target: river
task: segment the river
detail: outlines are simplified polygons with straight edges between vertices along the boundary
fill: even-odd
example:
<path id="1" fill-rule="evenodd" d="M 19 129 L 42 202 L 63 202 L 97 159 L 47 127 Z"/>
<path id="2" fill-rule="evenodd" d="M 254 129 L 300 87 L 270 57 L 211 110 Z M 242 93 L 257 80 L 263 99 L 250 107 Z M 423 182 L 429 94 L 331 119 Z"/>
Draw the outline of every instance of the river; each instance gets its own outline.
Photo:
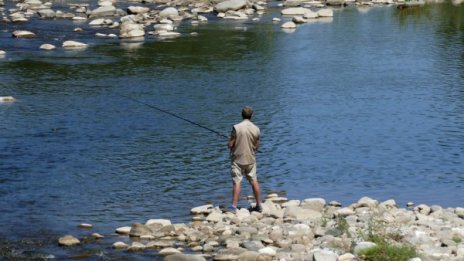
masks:
<path id="1" fill-rule="evenodd" d="M 112 253 L 105 244 L 69 250 L 56 247 L 56 239 L 65 234 L 86 235 L 90 232 L 78 229 L 77 224 L 92 223 L 96 232 L 109 236 L 117 227 L 156 218 L 166 218 L 176 222 L 188 222 L 191 207 L 205 204 L 226 205 L 230 203 L 231 183 L 225 135 L 229 135 L 232 124 L 239 122 L 241 108 L 248 104 L 255 109 L 254 121 L 261 129 L 261 148 L 258 154 L 258 173 L 263 193 L 275 192 L 292 199 L 319 197 L 349 205 L 365 195 L 380 200 L 395 199 L 401 207 L 409 201 L 447 207 L 462 207 L 464 178 L 464 7 L 440 4 L 400 11 L 393 7 L 383 6 L 368 8 L 349 7 L 335 10 L 334 18 L 321 20 L 299 26 L 295 32 L 285 32 L 271 19 L 279 15 L 276 7 L 258 21 L 226 21 L 210 18 L 209 23 L 193 26 L 187 23 L 179 25 L 180 37 L 163 41 L 148 35 L 143 43 L 121 41 L 117 39 L 97 39 L 86 24 L 74 24 L 69 20 L 31 21 L 24 28 L 36 31 L 38 36 L 32 39 L 13 39 L 11 33 L 19 24 L 0 24 L 0 48 L 8 53 L 0 59 L 0 96 L 13 95 L 18 101 L 0 104 L 0 226 L 1 250 L 4 257 L 23 257 L 52 254 L 57 257 L 84 256 L 96 259 L 103 255 L 124 257 L 126 253 Z M 88 49 L 44 51 L 37 49 L 40 44 L 47 42 L 60 46 L 62 40 L 80 40 L 90 44 Z M 214 133 L 137 102 L 132 99 L 163 109 L 218 132 Z M 251 194 L 250 186 L 243 184 L 242 196 Z M 71 32 L 77 26 L 85 28 L 83 33 Z M 135 254 L 142 259 L 150 254 Z"/>

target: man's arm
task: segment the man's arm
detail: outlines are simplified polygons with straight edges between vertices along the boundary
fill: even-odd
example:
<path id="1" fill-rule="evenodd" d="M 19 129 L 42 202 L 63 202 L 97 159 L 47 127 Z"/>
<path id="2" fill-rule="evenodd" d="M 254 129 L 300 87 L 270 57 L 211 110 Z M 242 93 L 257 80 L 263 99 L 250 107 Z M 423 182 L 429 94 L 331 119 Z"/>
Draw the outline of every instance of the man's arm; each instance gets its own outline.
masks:
<path id="1" fill-rule="evenodd" d="M 255 147 L 255 151 L 258 151 L 260 144 L 260 139 L 259 136 L 256 140 Z"/>
<path id="2" fill-rule="evenodd" d="M 233 128 L 227 144 L 227 145 L 230 151 L 231 150 L 232 150 L 235 145 L 236 137 L 235 129 Z"/>

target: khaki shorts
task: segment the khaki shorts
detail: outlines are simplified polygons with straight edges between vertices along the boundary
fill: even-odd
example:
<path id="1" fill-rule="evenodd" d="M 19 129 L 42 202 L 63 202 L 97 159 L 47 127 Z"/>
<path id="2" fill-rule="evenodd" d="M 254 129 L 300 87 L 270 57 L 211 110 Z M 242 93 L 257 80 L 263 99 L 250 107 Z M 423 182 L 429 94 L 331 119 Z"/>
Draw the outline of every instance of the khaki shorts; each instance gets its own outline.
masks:
<path id="1" fill-rule="evenodd" d="M 234 162 L 232 162 L 231 167 L 231 175 L 233 179 L 234 184 L 241 183 L 243 176 L 247 176 L 246 177 L 249 182 L 256 181 L 257 181 L 256 167 L 256 163 L 248 165 L 241 165 Z"/>

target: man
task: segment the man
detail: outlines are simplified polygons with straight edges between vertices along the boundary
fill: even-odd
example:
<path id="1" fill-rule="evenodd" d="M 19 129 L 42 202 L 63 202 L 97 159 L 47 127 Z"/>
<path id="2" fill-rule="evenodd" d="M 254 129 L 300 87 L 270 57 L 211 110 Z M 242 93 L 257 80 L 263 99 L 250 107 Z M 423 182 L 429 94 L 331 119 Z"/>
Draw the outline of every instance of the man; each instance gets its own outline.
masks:
<path id="1" fill-rule="evenodd" d="M 228 142 L 228 147 L 230 151 L 231 159 L 231 175 L 233 179 L 232 202 L 231 208 L 234 210 L 237 209 L 241 186 L 241 182 L 244 175 L 246 177 L 252 187 L 256 202 L 256 206 L 250 210 L 262 212 L 260 196 L 260 187 L 257 179 L 256 168 L 256 159 L 255 154 L 258 149 L 260 141 L 260 130 L 256 125 L 251 122 L 253 111 L 251 107 L 247 106 L 242 109 L 242 115 L 243 121 L 233 126 L 232 132 Z"/>

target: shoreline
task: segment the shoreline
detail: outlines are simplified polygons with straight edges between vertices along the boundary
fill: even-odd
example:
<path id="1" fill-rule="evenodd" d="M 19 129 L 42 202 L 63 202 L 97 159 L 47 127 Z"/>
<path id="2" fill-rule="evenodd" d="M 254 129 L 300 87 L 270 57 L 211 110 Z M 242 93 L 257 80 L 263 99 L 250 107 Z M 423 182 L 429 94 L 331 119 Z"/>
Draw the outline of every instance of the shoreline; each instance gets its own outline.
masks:
<path id="1" fill-rule="evenodd" d="M 157 256 L 166 260 L 313 260 L 317 261 L 326 260 L 342 261 L 366 260 L 366 252 L 383 244 L 400 249 L 408 249 L 414 255 L 405 260 L 417 261 L 422 260 L 464 260 L 464 208 L 443 208 L 437 205 L 429 206 L 422 204 L 415 206 L 411 203 L 405 208 L 399 208 L 393 199 L 382 202 L 364 196 L 357 202 L 345 207 L 335 201 L 327 202 L 321 198 L 310 198 L 302 200 L 289 200 L 271 193 L 264 202 L 262 213 L 250 212 L 244 207 L 235 213 L 222 211 L 219 207 L 210 204 L 191 208 L 192 221 L 188 223 L 179 223 L 173 224 L 167 219 L 150 219 L 145 224 L 137 223 L 116 229 L 116 235 L 111 246 L 116 251 L 123 251 L 129 253 L 142 253 L 153 249 Z M 59 238 L 59 245 L 66 246 L 86 245 L 86 239 L 80 240 L 70 235 Z M 97 240 L 105 237 L 97 233 L 93 233 L 88 237 Z M 90 234 L 93 225 L 80 224 L 81 228 L 89 229 Z"/>

